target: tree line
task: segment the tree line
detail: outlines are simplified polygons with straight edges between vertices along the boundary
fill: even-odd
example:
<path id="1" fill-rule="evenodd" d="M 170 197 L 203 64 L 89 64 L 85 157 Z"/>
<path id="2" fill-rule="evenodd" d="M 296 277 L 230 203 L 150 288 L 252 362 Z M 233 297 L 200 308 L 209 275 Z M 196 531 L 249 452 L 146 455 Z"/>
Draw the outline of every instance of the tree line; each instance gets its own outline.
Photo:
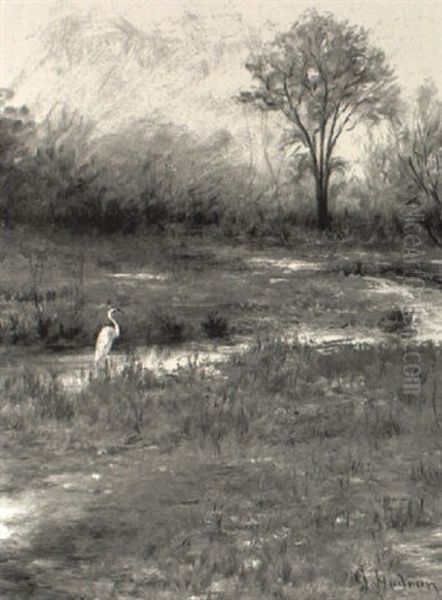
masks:
<path id="1" fill-rule="evenodd" d="M 398 216 L 406 204 L 417 204 L 425 216 L 423 225 L 431 242 L 442 245 L 441 173 L 442 107 L 434 84 L 425 81 L 418 90 L 414 107 L 405 106 L 393 71 L 383 51 L 372 44 L 367 30 L 310 9 L 285 33 L 277 35 L 273 42 L 254 51 L 246 65 L 254 84 L 234 99 L 266 114 L 278 114 L 282 119 L 271 121 L 272 135 L 279 137 L 282 159 L 277 170 L 272 167 L 266 136 L 262 136 L 262 152 L 270 173 L 257 173 L 253 166 L 228 162 L 225 151 L 232 142 L 230 133 L 221 130 L 208 146 L 193 136 L 175 132 L 172 126 L 154 134 L 139 147 L 142 158 L 137 164 L 123 161 L 119 170 L 113 164 L 119 142 L 107 144 L 107 154 L 102 152 L 93 137 L 94 126 L 86 117 L 57 108 L 40 123 L 35 123 L 27 107 L 15 107 L 10 90 L 0 91 L 0 218 L 4 225 L 22 222 L 111 232 L 118 231 L 133 232 L 141 226 L 163 228 L 175 223 L 197 228 L 216 226 L 226 234 L 273 235 L 288 238 L 290 225 L 314 225 L 321 231 L 339 230 L 343 222 L 376 222 L 380 228 L 400 228 Z M 339 144 L 355 127 L 366 126 L 368 144 L 362 172 L 358 177 L 349 177 L 346 163 L 338 154 Z"/>

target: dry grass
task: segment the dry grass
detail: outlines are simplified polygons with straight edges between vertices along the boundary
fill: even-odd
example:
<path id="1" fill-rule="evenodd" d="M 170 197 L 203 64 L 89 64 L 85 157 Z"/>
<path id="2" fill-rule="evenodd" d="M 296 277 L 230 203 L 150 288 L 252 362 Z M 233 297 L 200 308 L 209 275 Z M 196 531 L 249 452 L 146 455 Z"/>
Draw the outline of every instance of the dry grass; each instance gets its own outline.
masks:
<path id="1" fill-rule="evenodd" d="M 115 598 L 261 598 L 316 600 L 396 597 L 382 587 L 382 577 L 393 579 L 407 571 L 391 541 L 391 534 L 402 535 L 438 522 L 441 516 L 441 445 L 438 418 L 440 399 L 434 402 L 434 389 L 441 386 L 441 359 L 439 350 L 430 344 L 421 348 L 422 362 L 427 368 L 419 401 L 411 401 L 401 393 L 402 351 L 400 345 L 339 350 L 327 355 L 307 346 L 265 339 L 220 367 L 221 376 L 209 377 L 195 368 L 161 379 L 142 369 L 134 359 L 120 376 L 93 381 L 78 395 L 61 389 L 54 378 L 44 379 L 29 371 L 9 380 L 5 390 L 0 417 L 3 429 L 13 429 L 16 439 L 57 438 L 57 430 L 64 432 L 69 447 L 106 448 L 105 456 L 115 456 L 118 440 L 137 440 L 137 445 L 128 451 L 125 467 L 110 475 L 108 462 L 99 467 L 114 478 L 114 493 L 87 505 L 80 521 L 62 523 L 47 518 L 42 531 L 36 531 L 27 556 L 50 557 L 62 551 L 63 582 L 50 573 L 53 589 L 69 596 L 75 584 L 90 593 L 91 586 L 104 586 L 104 597 Z M 87 560 L 82 569 L 80 586 L 72 559 Z M 416 580 L 417 575 L 409 572 L 408 579 Z"/>
<path id="2" fill-rule="evenodd" d="M 173 344 L 218 337 L 257 334 L 280 334 L 297 326 L 336 328 L 356 327 L 368 329 L 376 329 L 385 311 L 383 297 L 376 303 L 369 296 L 364 278 L 352 274 L 361 254 L 367 257 L 365 263 L 384 261 L 398 262 L 399 254 L 369 256 L 355 246 L 347 246 L 345 258 L 336 258 L 332 242 L 304 244 L 296 248 L 296 260 L 317 263 L 318 270 L 290 269 L 290 252 L 276 248 L 259 249 L 245 246 L 221 246 L 212 240 L 174 237 L 156 238 L 130 237 L 70 239 L 55 232 L 41 236 L 24 229 L 3 232 L 0 254 L 3 275 L 0 291 L 2 310 L 0 322 L 0 343 L 4 346 L 28 346 L 61 349 L 90 347 L 105 318 L 108 305 L 115 304 L 125 308 L 120 344 L 128 348 L 147 343 Z"/>
<path id="3" fill-rule="evenodd" d="M 303 327 L 345 329 L 351 338 L 353 327 L 374 331 L 390 297 L 369 295 L 359 263 L 360 249 L 350 248 L 345 259 L 334 260 L 335 244 L 297 248 L 297 261 L 316 261 L 322 270 L 286 270 L 291 257 L 279 250 L 218 246 L 203 239 L 89 239 L 41 238 L 20 231 L 4 233 L 2 297 L 3 315 L 13 314 L 13 329 L 2 319 L 4 367 L 0 425 L 5 441 L 5 455 L 11 455 L 11 493 L 31 492 L 45 503 L 33 517 L 26 548 L 3 551 L 0 588 L 5 598 L 145 598 L 154 600 L 213 599 L 341 600 L 398 598 L 389 583 L 404 580 L 410 583 L 432 580 L 397 551 L 397 541 L 414 536 L 440 521 L 442 475 L 440 428 L 441 350 L 431 344 L 420 346 L 423 385 L 419 397 L 403 395 L 403 349 L 392 335 L 383 346 L 339 347 L 325 354 L 312 346 L 281 341 L 277 336 Z M 143 369 L 135 356 L 130 356 L 122 373 L 97 379 L 85 372 L 85 388 L 77 393 L 62 386 L 56 373 L 47 373 L 33 364 L 31 351 L 43 345 L 90 346 L 109 302 L 125 307 L 121 341 L 128 351 L 139 343 L 176 344 L 228 334 L 233 341 L 246 334 L 254 340 L 249 350 L 206 372 L 192 364 L 172 375 L 158 375 Z M 18 370 L 7 363 L 14 342 L 32 347 L 16 356 L 26 365 Z M 422 600 L 422 589 L 415 584 L 408 597 Z M 372 254 L 367 260 L 399 259 Z M 78 252 L 80 243 L 88 250 L 83 260 Z M 101 480 L 91 480 L 91 472 L 100 474 Z M 67 333 L 74 320 L 78 331 Z"/>

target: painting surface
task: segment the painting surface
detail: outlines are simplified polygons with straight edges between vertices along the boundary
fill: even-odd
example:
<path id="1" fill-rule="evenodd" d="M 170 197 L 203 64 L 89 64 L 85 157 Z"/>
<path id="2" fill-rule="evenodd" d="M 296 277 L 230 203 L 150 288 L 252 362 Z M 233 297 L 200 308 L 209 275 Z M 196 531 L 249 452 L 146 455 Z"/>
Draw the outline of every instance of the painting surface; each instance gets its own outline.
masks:
<path id="1" fill-rule="evenodd" d="M 136 1 L 0 0 L 0 599 L 290 600 L 437 599 L 442 588 L 442 358 L 442 2 Z"/>

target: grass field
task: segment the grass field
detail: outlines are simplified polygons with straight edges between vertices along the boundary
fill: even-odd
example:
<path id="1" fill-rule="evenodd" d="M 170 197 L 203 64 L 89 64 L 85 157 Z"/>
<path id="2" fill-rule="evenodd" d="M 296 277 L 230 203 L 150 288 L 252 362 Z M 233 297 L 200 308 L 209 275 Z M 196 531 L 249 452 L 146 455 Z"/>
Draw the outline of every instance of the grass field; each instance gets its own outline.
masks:
<path id="1" fill-rule="evenodd" d="M 3 346 L 63 349 L 87 348 L 93 345 L 97 331 L 105 321 L 109 305 L 118 305 L 124 309 L 120 347 L 130 350 L 142 344 L 171 344 L 214 337 L 249 336 L 257 333 L 278 335 L 290 328 L 297 332 L 301 329 L 373 329 L 392 304 L 402 300 L 401 291 L 384 288 L 372 277 L 384 274 L 400 275 L 402 255 L 397 251 L 377 252 L 352 245 L 343 245 L 341 254 L 336 255 L 336 243 L 316 240 L 300 243 L 290 249 L 239 245 L 227 246 L 202 238 L 154 237 L 84 238 L 53 233 L 37 235 L 25 229 L 3 230 L 0 252 L 3 277 L 0 286 L 1 324 L 0 334 Z M 438 255 L 429 249 L 425 258 L 427 274 L 440 284 L 439 266 L 429 262 Z M 224 319 L 225 325 L 221 332 L 215 325 Z"/>
<path id="2" fill-rule="evenodd" d="M 0 508 L 0 596 L 7 598 L 143 598 L 155 600 L 264 599 L 296 600 L 436 598 L 441 587 L 442 444 L 440 432 L 442 371 L 440 346 L 430 341 L 417 345 L 422 367 L 422 390 L 416 397 L 403 394 L 403 346 L 397 333 L 382 329 L 382 317 L 405 299 L 401 279 L 376 278 L 377 272 L 397 271 L 401 255 L 348 247 L 336 258 L 333 244 L 308 244 L 290 249 L 216 245 L 203 239 L 135 240 L 63 240 L 29 237 L 22 231 L 5 235 L 3 249 L 2 326 L 2 401 L 0 412 L 2 466 Z M 73 356 L 79 348 L 89 348 L 109 302 L 124 307 L 120 353 L 128 353 L 126 366 L 115 375 L 92 380 L 79 390 L 62 384 L 56 373 L 46 375 L 38 366 L 39 357 Z M 205 341 L 232 345 L 232 355 L 213 369 L 201 369 L 194 364 L 171 373 L 148 371 L 136 359 L 137 350 L 146 345 L 185 347 Z M 334 335 L 354 339 L 366 335 L 377 343 L 323 346 L 313 340 Z M 429 251 L 427 271 L 435 280 L 424 293 L 428 306 L 438 307 L 437 271 Z M 28 310 L 30 317 L 19 340 L 11 337 L 10 313 L 18 319 Z M 50 322 L 45 336 L 38 329 L 41 316 Z M 77 333 L 65 336 L 74 314 Z M 235 343 L 246 340 L 249 348 L 235 353 Z"/>

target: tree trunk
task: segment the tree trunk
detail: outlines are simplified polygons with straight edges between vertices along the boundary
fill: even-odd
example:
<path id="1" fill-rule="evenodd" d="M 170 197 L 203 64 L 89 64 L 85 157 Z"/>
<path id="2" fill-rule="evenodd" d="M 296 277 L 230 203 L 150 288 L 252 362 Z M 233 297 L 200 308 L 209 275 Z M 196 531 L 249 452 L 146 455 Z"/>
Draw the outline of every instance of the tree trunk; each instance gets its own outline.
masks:
<path id="1" fill-rule="evenodd" d="M 318 177 L 316 180 L 316 191 L 317 213 L 317 222 L 319 230 L 323 231 L 328 229 L 330 225 L 330 221 L 328 209 L 328 186 L 324 177 L 322 180 Z"/>

